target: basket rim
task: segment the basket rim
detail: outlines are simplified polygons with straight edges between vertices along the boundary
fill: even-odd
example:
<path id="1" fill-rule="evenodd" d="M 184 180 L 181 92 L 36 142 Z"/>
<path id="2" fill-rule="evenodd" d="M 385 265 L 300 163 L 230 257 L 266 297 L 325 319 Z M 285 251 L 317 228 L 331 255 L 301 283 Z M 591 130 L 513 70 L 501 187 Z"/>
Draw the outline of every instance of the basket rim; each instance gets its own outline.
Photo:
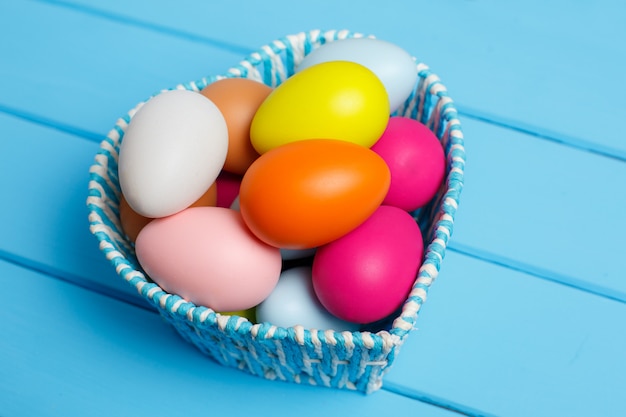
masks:
<path id="1" fill-rule="evenodd" d="M 114 224 L 108 224 L 101 214 L 116 216 L 116 208 L 108 202 L 119 203 L 119 193 L 110 196 L 101 185 L 105 178 L 101 173 L 106 172 L 111 158 L 117 159 L 116 150 L 132 117 L 149 99 L 163 92 L 178 89 L 199 91 L 207 85 L 220 79 L 235 77 L 250 78 L 267 83 L 277 83 L 276 77 L 289 77 L 289 70 L 284 71 L 284 65 L 281 61 L 276 75 L 262 77 L 257 70 L 267 58 L 279 63 L 279 53 L 287 51 L 287 61 L 294 59 L 293 49 L 302 48 L 296 52 L 305 54 L 325 43 L 351 37 L 365 37 L 361 33 L 344 30 L 315 30 L 293 34 L 273 41 L 252 52 L 237 65 L 230 68 L 225 74 L 208 76 L 200 79 L 160 90 L 139 103 L 120 118 L 102 141 L 94 162 L 91 167 L 87 201 L 90 232 L 98 239 L 100 249 L 114 266 L 118 275 L 135 287 L 140 294 L 163 314 L 175 315 L 199 326 L 217 326 L 223 332 L 244 333 L 257 340 L 278 339 L 289 339 L 301 345 L 308 343 L 346 343 L 359 338 L 367 348 L 377 347 L 388 353 L 401 345 L 413 328 L 419 311 L 426 299 L 428 289 L 437 276 L 453 227 L 456 210 L 463 185 L 465 156 L 463 135 L 457 111 L 443 84 L 426 64 L 416 62 L 420 85 L 415 87 L 424 89 L 426 100 L 429 94 L 438 98 L 438 105 L 436 110 L 447 123 L 447 136 L 453 143 L 447 156 L 449 160 L 446 168 L 445 187 L 439 209 L 438 220 L 433 222 L 433 237 L 424 248 L 424 257 L 411 292 L 403 304 L 400 315 L 396 316 L 390 330 L 368 331 L 341 331 L 318 329 L 307 329 L 301 326 L 285 328 L 267 323 L 251 323 L 245 318 L 234 315 L 223 315 L 207 307 L 195 305 L 175 294 L 169 293 L 147 278 L 141 270 L 115 247 L 123 246 L 126 250 L 135 251 L 122 235 L 113 231 Z M 431 123 L 431 130 L 439 128 Z M 423 99 L 419 106 L 425 106 Z"/>

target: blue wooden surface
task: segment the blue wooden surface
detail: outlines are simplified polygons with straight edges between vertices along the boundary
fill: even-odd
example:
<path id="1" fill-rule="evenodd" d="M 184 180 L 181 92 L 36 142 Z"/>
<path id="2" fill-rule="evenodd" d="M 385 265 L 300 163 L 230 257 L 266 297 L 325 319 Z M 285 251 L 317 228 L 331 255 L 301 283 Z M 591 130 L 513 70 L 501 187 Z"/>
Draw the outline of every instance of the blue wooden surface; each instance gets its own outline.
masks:
<path id="1" fill-rule="evenodd" d="M 90 1 L 0 1 L 0 122 L 3 150 L 0 154 L 0 280 L 3 290 L 0 320 L 0 417 L 211 413 L 237 416 L 270 408 L 273 415 L 380 414 L 395 408 L 397 415 L 626 416 L 626 333 L 622 332 L 626 316 L 626 218 L 625 210 L 626 142 L 620 128 L 626 111 L 624 2 L 618 1 L 529 1 L 525 2 L 479 1 L 400 2 L 372 6 L 359 1 L 300 3 L 283 1 L 222 3 L 184 0 L 162 4 L 138 0 Z M 89 167 L 101 139 L 121 114 L 159 89 L 226 70 L 253 49 L 278 37 L 315 28 L 346 28 L 371 34 L 402 46 L 440 75 L 461 110 L 468 155 L 466 182 L 451 247 L 419 319 L 380 391 L 371 395 L 269 382 L 218 366 L 187 345 L 113 272 L 87 229 L 85 201 Z"/>

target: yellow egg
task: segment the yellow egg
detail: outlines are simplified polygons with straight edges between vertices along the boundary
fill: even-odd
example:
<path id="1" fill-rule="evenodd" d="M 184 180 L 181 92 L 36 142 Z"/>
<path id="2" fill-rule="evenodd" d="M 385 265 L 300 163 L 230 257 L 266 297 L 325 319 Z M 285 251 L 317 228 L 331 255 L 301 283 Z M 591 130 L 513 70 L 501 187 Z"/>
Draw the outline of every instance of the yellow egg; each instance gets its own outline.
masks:
<path id="1" fill-rule="evenodd" d="M 258 109 L 252 121 L 250 135 L 252 145 L 261 154 L 286 143 L 310 139 L 335 139 L 354 143 L 366 147 L 372 146 L 379 138 L 385 129 L 389 119 L 389 103 L 385 87 L 374 73 L 360 64 L 344 61 L 334 61 L 314 65 L 294 75 L 273 90 Z"/>

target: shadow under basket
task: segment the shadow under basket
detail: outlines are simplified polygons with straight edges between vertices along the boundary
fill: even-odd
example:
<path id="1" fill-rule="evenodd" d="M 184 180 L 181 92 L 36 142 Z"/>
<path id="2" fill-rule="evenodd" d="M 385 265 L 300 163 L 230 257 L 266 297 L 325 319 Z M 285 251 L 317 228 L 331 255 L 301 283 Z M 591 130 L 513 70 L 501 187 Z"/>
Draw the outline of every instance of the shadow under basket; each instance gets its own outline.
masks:
<path id="1" fill-rule="evenodd" d="M 426 300 L 429 287 L 437 276 L 452 229 L 463 182 L 465 159 L 463 136 L 456 108 L 436 75 L 425 64 L 416 62 L 418 80 L 405 104 L 393 114 L 412 118 L 425 124 L 439 137 L 446 154 L 446 176 L 438 193 L 428 205 L 413 213 L 424 235 L 425 255 L 410 294 L 395 318 L 382 330 L 351 332 L 309 329 L 298 326 L 283 328 L 266 323 L 254 324 L 242 317 L 217 314 L 211 309 L 188 302 L 177 295 L 165 292 L 144 274 L 135 256 L 133 246 L 125 237 L 119 222 L 120 189 L 117 173 L 118 151 L 126 129 L 134 114 L 146 101 L 140 103 L 119 120 L 103 141 L 91 167 L 87 202 L 91 231 L 99 241 L 99 248 L 114 266 L 119 276 L 133 286 L 178 332 L 181 336 L 215 361 L 267 379 L 354 390 L 370 393 L 381 388 L 384 375 L 394 361 L 404 341 L 414 327 L 419 310 Z M 309 52 L 326 43 L 363 35 L 343 30 L 320 31 L 316 30 L 287 36 L 262 47 L 221 76 L 211 76 L 172 88 L 198 91 L 216 80 L 227 77 L 250 78 L 274 87 L 295 73 L 294 69 Z"/>

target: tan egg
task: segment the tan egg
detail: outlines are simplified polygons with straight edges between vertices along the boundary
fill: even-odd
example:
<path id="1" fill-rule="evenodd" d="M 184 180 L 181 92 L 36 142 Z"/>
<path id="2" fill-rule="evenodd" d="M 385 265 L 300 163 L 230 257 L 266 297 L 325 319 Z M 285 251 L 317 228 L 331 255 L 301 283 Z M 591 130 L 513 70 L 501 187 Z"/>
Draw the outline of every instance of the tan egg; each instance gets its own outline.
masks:
<path id="1" fill-rule="evenodd" d="M 225 78 L 210 84 L 202 90 L 201 94 L 210 99 L 220 110 L 227 124 L 229 140 L 227 156 L 223 169 L 231 173 L 243 175 L 247 169 L 259 155 L 250 142 L 250 128 L 253 117 L 261 104 L 274 89 L 259 82 L 243 78 Z"/>
<path id="2" fill-rule="evenodd" d="M 125 234 L 131 242 L 135 242 L 136 239 L 140 231 L 153 219 L 140 215 L 131 208 L 122 194 L 119 208 L 121 225 Z M 208 206 L 215 206 L 217 201 L 217 184 L 215 181 L 211 186 L 200 198 L 189 207 Z"/>

